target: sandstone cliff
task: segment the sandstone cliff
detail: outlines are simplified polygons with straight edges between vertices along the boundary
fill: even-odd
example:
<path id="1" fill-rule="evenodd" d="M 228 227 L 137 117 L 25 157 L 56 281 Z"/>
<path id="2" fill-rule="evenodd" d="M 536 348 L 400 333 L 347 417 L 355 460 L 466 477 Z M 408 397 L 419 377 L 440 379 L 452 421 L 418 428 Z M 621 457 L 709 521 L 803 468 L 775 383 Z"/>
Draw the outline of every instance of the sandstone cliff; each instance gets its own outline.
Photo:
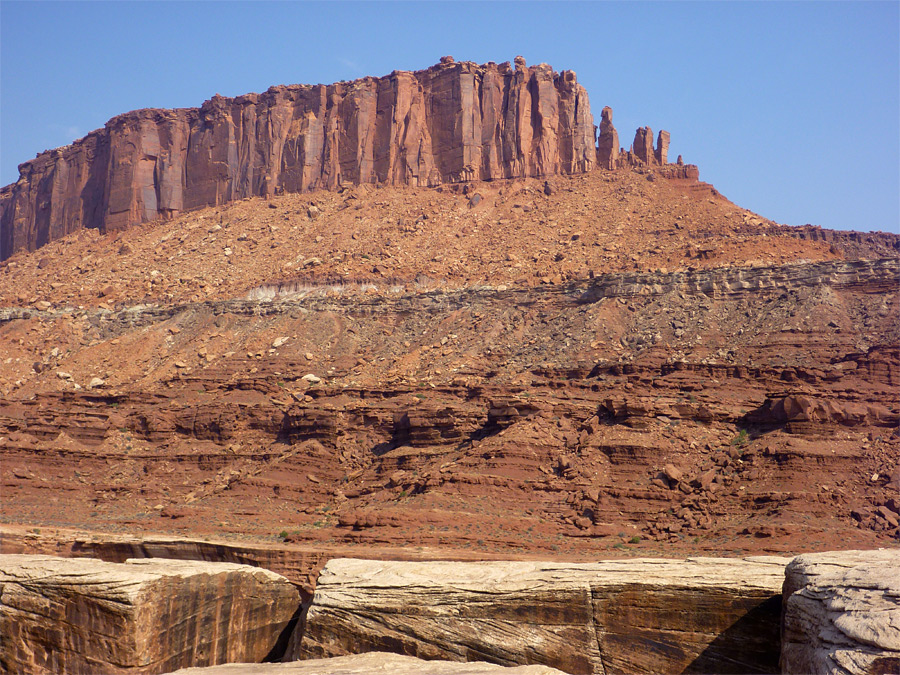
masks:
<path id="1" fill-rule="evenodd" d="M 528 67 L 520 56 L 511 64 L 459 62 L 445 56 L 438 65 L 417 72 L 395 71 L 387 76 L 326 85 L 274 86 L 264 93 L 228 98 L 217 95 L 198 108 L 169 110 L 145 109 L 120 115 L 71 145 L 45 152 L 20 166 L 20 179 L 1 192 L 0 260 L 23 248 L 31 250 L 80 228 L 95 228 L 106 231 L 174 216 L 178 212 L 255 196 L 337 187 L 343 184 L 384 183 L 394 185 L 433 186 L 449 182 L 588 172 L 595 162 L 594 127 L 587 94 L 572 71 L 556 72 L 546 64 Z"/>
<path id="2" fill-rule="evenodd" d="M 280 654 L 285 644 L 281 634 L 290 630 L 299 599 L 296 589 L 284 578 L 272 572 L 241 565 L 167 560 L 132 560 L 123 565 L 92 559 L 68 559 L 49 556 L 0 555 L 0 671 L 11 673 L 122 673 L 145 674 L 169 672 L 180 667 L 213 665 L 227 662 L 256 661 Z"/>
<path id="3" fill-rule="evenodd" d="M 540 663 L 572 673 L 773 672 L 778 658 L 779 591 L 786 558 L 763 557 L 748 559 L 631 560 L 590 563 L 487 562 L 479 563 L 440 562 L 420 563 L 335 559 L 323 568 L 307 619 L 300 655 L 316 657 L 389 649 L 424 658 L 456 661 L 485 660 L 505 665 Z"/>

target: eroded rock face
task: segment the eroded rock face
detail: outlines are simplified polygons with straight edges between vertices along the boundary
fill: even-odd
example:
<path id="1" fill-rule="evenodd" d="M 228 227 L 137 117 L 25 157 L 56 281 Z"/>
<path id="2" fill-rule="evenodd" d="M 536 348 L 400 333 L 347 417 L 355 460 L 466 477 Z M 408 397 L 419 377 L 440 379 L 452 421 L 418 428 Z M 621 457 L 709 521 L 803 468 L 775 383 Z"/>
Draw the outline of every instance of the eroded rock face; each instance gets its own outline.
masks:
<path id="1" fill-rule="evenodd" d="M 382 672 L 394 675 L 562 675 L 562 671 L 542 665 L 534 665 L 507 667 L 481 662 L 460 663 L 456 662 L 427 661 L 413 657 L 384 652 L 365 653 L 324 659 L 315 659 L 285 663 L 251 664 L 229 664 L 204 668 L 193 668 L 176 671 L 176 675 L 368 675 L 375 672 Z"/>
<path id="2" fill-rule="evenodd" d="M 128 560 L 124 565 L 92 559 L 70 559 L 36 555 L 0 555 L 0 663 L 4 672 L 55 673 L 164 673 L 182 667 L 245 661 L 257 662 L 283 651 L 299 604 L 299 593 L 286 579 L 272 572 L 242 565 L 166 560 Z"/>
<path id="3" fill-rule="evenodd" d="M 612 122 L 613 112 L 609 105 L 602 109 L 598 141 L 598 165 L 606 169 L 612 170 L 616 168 L 617 164 L 620 146 L 618 134 Z"/>
<path id="4" fill-rule="evenodd" d="M 654 155 L 657 163 L 661 165 L 666 165 L 668 162 L 668 150 L 670 142 L 670 135 L 668 131 L 662 130 L 658 133 L 656 149 Z"/>
<path id="5" fill-rule="evenodd" d="M 109 517 L 128 524 L 135 541 L 101 547 L 92 536 L 66 545 L 73 554 L 118 560 L 146 556 L 252 561 L 286 576 L 310 592 L 321 565 L 332 557 L 383 557 L 370 547 L 461 549 L 502 557 L 521 553 L 599 560 L 611 546 L 639 537 L 636 549 L 666 546 L 667 555 L 691 556 L 698 541 L 712 555 L 721 539 L 743 554 L 845 545 L 867 549 L 887 545 L 897 516 L 897 388 L 900 359 L 897 343 L 898 261 L 891 259 L 675 272 L 634 272 L 598 276 L 556 289 L 472 289 L 416 294 L 283 295 L 270 302 L 243 300 L 85 310 L 76 330 L 95 339 L 74 341 L 69 310 L 0 309 L 4 345 L 14 351 L 42 330 L 54 339 L 11 355 L 44 370 L 32 384 L 0 398 L 0 469 L 4 514 L 11 522 L 76 528 L 92 519 L 99 497 Z M 261 547 L 179 542 L 165 535 L 142 541 L 139 533 L 177 532 L 230 541 L 230 532 L 270 538 L 284 529 L 295 543 L 338 542 L 365 550 L 279 552 Z M 771 404 L 789 397 L 842 415 L 775 417 Z M 155 364 L 157 350 L 166 345 L 171 360 L 191 365 L 192 372 L 179 376 Z M 535 345 L 491 322 L 499 315 L 506 326 L 532 326 Z M 438 387 L 409 384 L 398 377 L 432 378 L 426 367 L 443 371 Z M 99 373 L 114 387 L 74 390 Z M 653 343 L 686 351 L 667 359 Z M 123 364 L 107 377 L 101 358 Z M 437 327 L 419 353 L 424 327 Z M 619 359 L 609 345 L 630 347 Z M 5 551 L 52 553 L 59 549 L 25 549 Z M 282 521 L 285 504 L 299 512 Z M 310 371 L 326 384 L 307 384 Z M 74 350 L 62 361 L 53 352 Z M 465 380 L 451 369 L 465 366 Z"/>
<path id="6" fill-rule="evenodd" d="M 900 672 L 900 550 L 881 549 L 870 551 L 844 551 L 802 555 L 794 559 L 786 569 L 783 595 L 784 613 L 782 640 L 781 668 L 783 673 L 838 674 L 880 674 Z"/>
<path id="7" fill-rule="evenodd" d="M 23 248 L 31 250 L 83 227 L 105 231 L 170 217 L 182 211 L 258 196 L 369 183 L 420 186 L 475 180 L 577 173 L 591 170 L 595 161 L 594 130 L 588 95 L 572 71 L 556 72 L 546 63 L 528 67 L 520 56 L 511 64 L 456 62 L 449 58 L 428 69 L 414 72 L 396 71 L 387 76 L 326 85 L 273 86 L 264 93 L 228 98 L 217 95 L 198 108 L 170 110 L 148 109 L 124 113 L 73 144 L 44 153 L 20 166 L 20 179 L 0 192 L 3 226 L 0 241 L 0 260 Z"/>
<path id="8" fill-rule="evenodd" d="M 650 164 L 654 162 L 655 156 L 653 146 L 653 135 L 651 127 L 641 127 L 636 130 L 633 145 L 633 153 L 637 158 L 646 164 Z"/>
<path id="9" fill-rule="evenodd" d="M 460 661 L 476 659 L 507 665 L 538 662 L 572 673 L 771 672 L 777 667 L 781 580 L 786 558 L 719 559 L 699 558 L 684 560 L 638 560 L 585 563 L 509 562 L 461 563 L 452 562 L 410 563 L 339 559 L 330 561 L 320 576 L 299 655 L 305 657 L 331 656 L 370 650 L 391 650 L 424 658 Z"/>

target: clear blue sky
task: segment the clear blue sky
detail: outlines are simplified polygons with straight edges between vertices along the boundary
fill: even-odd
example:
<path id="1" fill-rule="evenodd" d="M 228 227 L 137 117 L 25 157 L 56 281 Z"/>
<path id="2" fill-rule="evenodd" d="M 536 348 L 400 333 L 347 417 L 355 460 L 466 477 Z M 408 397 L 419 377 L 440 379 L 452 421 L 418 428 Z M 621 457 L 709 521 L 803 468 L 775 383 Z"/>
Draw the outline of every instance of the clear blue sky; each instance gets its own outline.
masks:
<path id="1" fill-rule="evenodd" d="M 900 231 L 900 6 L 899 2 L 426 2 L 25 2 L 1 0 L 0 11 L 0 185 L 17 180 L 17 164 L 99 128 L 114 115 L 141 107 L 195 107 L 217 92 L 229 96 L 262 91 L 275 84 L 322 83 L 430 66 L 446 53 L 460 60 L 503 62 L 521 53 L 529 63 L 547 62 L 557 69 L 574 69 L 589 92 L 596 122 L 603 105 L 612 105 L 623 145 L 629 145 L 637 125 L 668 129 L 673 137 L 670 155 L 700 166 L 702 178 L 740 205 L 779 222 L 861 230 Z"/>

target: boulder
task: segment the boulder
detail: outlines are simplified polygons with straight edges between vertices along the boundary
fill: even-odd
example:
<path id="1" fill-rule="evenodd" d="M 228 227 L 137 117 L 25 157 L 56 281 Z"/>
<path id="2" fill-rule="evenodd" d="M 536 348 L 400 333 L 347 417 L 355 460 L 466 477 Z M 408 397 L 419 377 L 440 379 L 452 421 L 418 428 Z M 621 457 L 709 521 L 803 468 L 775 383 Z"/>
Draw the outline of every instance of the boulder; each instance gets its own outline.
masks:
<path id="1" fill-rule="evenodd" d="M 291 656 L 313 658 L 387 649 L 423 658 L 457 661 L 482 660 L 505 665 L 540 663 L 571 673 L 775 672 L 779 654 L 780 592 L 786 558 L 748 558 L 744 559 L 633 560 L 590 563 L 515 562 L 434 562 L 421 563 L 334 559 L 321 572 L 301 644 Z"/>
<path id="2" fill-rule="evenodd" d="M 805 394 L 788 394 L 783 396 L 771 396 L 758 408 L 747 414 L 746 418 L 749 423 L 778 425 L 787 424 L 800 428 L 804 426 L 833 424 L 851 427 L 865 425 L 896 427 L 900 419 L 896 413 L 883 406 L 872 403 L 857 403 L 813 397 Z"/>
<path id="3" fill-rule="evenodd" d="M 141 674 L 162 673 L 183 667 L 213 665 L 226 662 L 259 661 L 282 653 L 296 621 L 300 601 L 297 589 L 279 574 L 243 565 L 156 559 L 137 559 L 115 564 L 89 558 L 62 558 L 40 555 L 0 555 L 0 663 L 4 672 Z"/>
<path id="4" fill-rule="evenodd" d="M 781 673 L 789 673 L 874 675 L 900 672 L 900 549 L 881 549 L 868 551 L 844 551 L 800 555 L 786 567 L 783 594 L 784 613 L 782 634 Z"/>
<path id="5" fill-rule="evenodd" d="M 230 664 L 201 668 L 192 668 L 176 671 L 175 675 L 368 675 L 372 673 L 389 673 L 393 675 L 563 675 L 562 671 L 540 665 L 505 667 L 483 662 L 460 663 L 456 662 L 427 661 L 413 657 L 383 652 L 371 652 L 362 654 L 284 663 L 252 664 Z"/>

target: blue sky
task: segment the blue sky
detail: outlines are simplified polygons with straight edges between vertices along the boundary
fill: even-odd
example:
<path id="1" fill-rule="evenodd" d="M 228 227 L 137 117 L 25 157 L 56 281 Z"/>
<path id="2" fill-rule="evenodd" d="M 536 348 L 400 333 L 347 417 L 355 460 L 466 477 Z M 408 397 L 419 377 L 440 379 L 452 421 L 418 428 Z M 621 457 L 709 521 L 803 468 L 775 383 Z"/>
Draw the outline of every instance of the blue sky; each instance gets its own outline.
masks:
<path id="1" fill-rule="evenodd" d="M 230 96 L 262 91 L 275 84 L 322 83 L 430 66 L 447 53 L 459 60 L 503 62 L 521 53 L 529 63 L 548 62 L 558 70 L 573 69 L 589 93 L 596 123 L 603 105 L 611 105 L 623 145 L 628 145 L 637 126 L 668 129 L 672 136 L 670 155 L 700 166 L 701 176 L 736 203 L 782 223 L 900 232 L 900 3 L 896 2 L 313 2 L 27 2 L 2 0 L 0 7 L 0 185 L 17 180 L 17 164 L 46 149 L 69 143 L 120 113 L 142 107 L 196 107 L 215 93 Z"/>

